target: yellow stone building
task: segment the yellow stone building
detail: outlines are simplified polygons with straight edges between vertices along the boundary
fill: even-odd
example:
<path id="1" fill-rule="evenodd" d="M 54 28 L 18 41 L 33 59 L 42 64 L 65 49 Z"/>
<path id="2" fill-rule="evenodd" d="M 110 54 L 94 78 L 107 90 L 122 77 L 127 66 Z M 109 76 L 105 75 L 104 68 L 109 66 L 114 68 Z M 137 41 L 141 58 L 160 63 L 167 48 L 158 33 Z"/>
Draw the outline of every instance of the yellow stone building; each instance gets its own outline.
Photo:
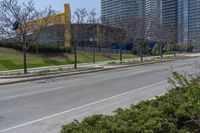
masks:
<path id="1" fill-rule="evenodd" d="M 39 28 L 44 27 L 47 29 L 52 29 L 53 26 L 59 26 L 63 27 L 60 29 L 65 32 L 64 33 L 63 35 L 62 33 L 64 45 L 68 48 L 71 47 L 71 15 L 70 6 L 69 4 L 65 4 L 64 7 L 64 13 L 60 13 L 53 16 L 50 16 L 50 17 L 37 20 L 34 21 L 26 25 L 27 29 L 27 31 L 28 31 L 33 34 L 32 32 L 33 32 L 35 27 Z M 45 38 L 47 39 L 47 37 L 42 37 L 44 38 L 39 40 L 42 42 L 44 42 L 46 41 Z M 44 34 L 40 36 L 45 36 L 43 35 L 48 34 L 48 31 L 47 31 L 40 34 Z M 53 41 L 53 38 L 52 39 Z"/>

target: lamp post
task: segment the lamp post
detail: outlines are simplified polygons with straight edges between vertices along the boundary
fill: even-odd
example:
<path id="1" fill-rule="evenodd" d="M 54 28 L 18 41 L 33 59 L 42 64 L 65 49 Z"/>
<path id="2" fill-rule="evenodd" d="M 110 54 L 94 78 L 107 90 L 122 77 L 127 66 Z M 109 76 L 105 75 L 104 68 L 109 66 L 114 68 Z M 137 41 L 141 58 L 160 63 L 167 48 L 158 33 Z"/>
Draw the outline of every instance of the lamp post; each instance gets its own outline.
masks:
<path id="1" fill-rule="evenodd" d="M 91 36 L 90 41 L 93 46 L 93 62 L 95 65 L 96 60 L 95 58 L 96 50 L 96 49 L 93 38 Z"/>

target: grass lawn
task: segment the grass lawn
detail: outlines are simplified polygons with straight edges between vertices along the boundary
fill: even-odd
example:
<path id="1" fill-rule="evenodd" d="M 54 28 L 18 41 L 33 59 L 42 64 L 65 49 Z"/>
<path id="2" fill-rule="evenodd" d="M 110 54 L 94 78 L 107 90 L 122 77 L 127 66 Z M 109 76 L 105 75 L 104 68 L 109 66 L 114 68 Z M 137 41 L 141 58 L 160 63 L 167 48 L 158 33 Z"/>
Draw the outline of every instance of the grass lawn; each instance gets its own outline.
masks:
<path id="1" fill-rule="evenodd" d="M 40 54 L 28 53 L 27 56 L 27 64 L 29 68 L 47 66 L 51 66 L 60 65 L 73 64 L 74 60 L 74 55 L 72 54 Z M 22 52 L 17 51 L 12 49 L 2 48 L 0 48 L 0 71 L 7 70 L 23 69 L 23 56 Z M 96 61 L 103 61 L 119 59 L 119 55 L 117 54 L 113 54 L 110 56 L 107 54 L 100 54 L 96 55 Z M 78 53 L 78 62 L 81 63 L 87 63 L 92 62 L 93 58 L 93 55 L 91 54 L 82 53 Z M 124 59 L 129 58 L 133 58 L 137 57 L 136 55 L 126 54 L 124 54 L 123 57 Z"/>

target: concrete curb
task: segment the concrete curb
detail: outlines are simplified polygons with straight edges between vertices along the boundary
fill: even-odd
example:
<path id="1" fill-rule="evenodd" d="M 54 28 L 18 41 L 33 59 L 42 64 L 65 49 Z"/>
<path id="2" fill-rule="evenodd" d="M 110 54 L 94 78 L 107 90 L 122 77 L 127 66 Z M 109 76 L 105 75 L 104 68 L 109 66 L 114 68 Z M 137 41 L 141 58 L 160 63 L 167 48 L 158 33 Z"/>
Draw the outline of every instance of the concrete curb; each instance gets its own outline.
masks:
<path id="1" fill-rule="evenodd" d="M 182 60 L 192 58 L 198 58 L 196 57 L 182 57 L 184 58 L 171 59 L 160 61 L 151 62 L 138 64 L 128 65 L 123 65 L 118 67 L 110 68 L 102 68 L 90 70 L 88 70 L 80 72 L 81 71 L 77 72 L 67 73 L 60 74 L 48 75 L 40 77 L 27 79 L 20 80 L 7 82 L 1 83 L 0 82 L 0 86 L 5 85 L 14 84 L 26 82 L 41 80 L 46 79 L 50 79 L 59 77 L 68 76 L 80 75 L 82 74 L 93 73 L 105 71 L 120 69 L 132 67 L 139 66 L 154 64 L 158 64 L 161 63 L 174 61 L 178 60 Z"/>
<path id="2" fill-rule="evenodd" d="M 19 75 L 5 76 L 0 76 L 0 79 L 9 79 L 14 78 L 18 79 L 19 78 L 30 78 L 35 77 L 48 76 L 62 74 L 76 72 L 80 72 L 90 70 L 102 69 L 104 67 L 94 67 L 96 68 L 91 68 L 79 69 L 75 70 L 75 69 L 67 71 L 59 72 L 52 72 L 44 74 L 33 74 L 23 75 Z"/>

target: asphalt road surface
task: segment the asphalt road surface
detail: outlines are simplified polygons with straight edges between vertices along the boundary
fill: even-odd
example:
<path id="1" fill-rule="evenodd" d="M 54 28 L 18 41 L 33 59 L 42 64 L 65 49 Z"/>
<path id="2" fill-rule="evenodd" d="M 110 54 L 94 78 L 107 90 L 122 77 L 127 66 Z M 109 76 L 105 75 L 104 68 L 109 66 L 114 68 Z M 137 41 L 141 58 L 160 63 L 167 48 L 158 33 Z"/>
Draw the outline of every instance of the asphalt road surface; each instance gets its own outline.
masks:
<path id="1" fill-rule="evenodd" d="M 200 61 L 200 58 L 195 58 L 191 59 L 187 59 L 158 64 L 121 69 L 82 75 L 58 78 L 49 80 L 44 80 L 12 85 L 0 86 L 0 133 L 57 133 L 62 125 L 70 122 L 75 119 L 80 120 L 87 116 L 94 114 L 112 114 L 113 111 L 119 107 L 124 108 L 128 107 L 132 104 L 136 104 L 140 101 L 153 98 L 156 96 L 162 95 L 167 92 L 170 88 L 169 84 L 167 82 L 167 78 L 171 76 L 172 71 L 177 71 L 185 73 L 187 72 L 192 73 L 196 72 Z"/>

